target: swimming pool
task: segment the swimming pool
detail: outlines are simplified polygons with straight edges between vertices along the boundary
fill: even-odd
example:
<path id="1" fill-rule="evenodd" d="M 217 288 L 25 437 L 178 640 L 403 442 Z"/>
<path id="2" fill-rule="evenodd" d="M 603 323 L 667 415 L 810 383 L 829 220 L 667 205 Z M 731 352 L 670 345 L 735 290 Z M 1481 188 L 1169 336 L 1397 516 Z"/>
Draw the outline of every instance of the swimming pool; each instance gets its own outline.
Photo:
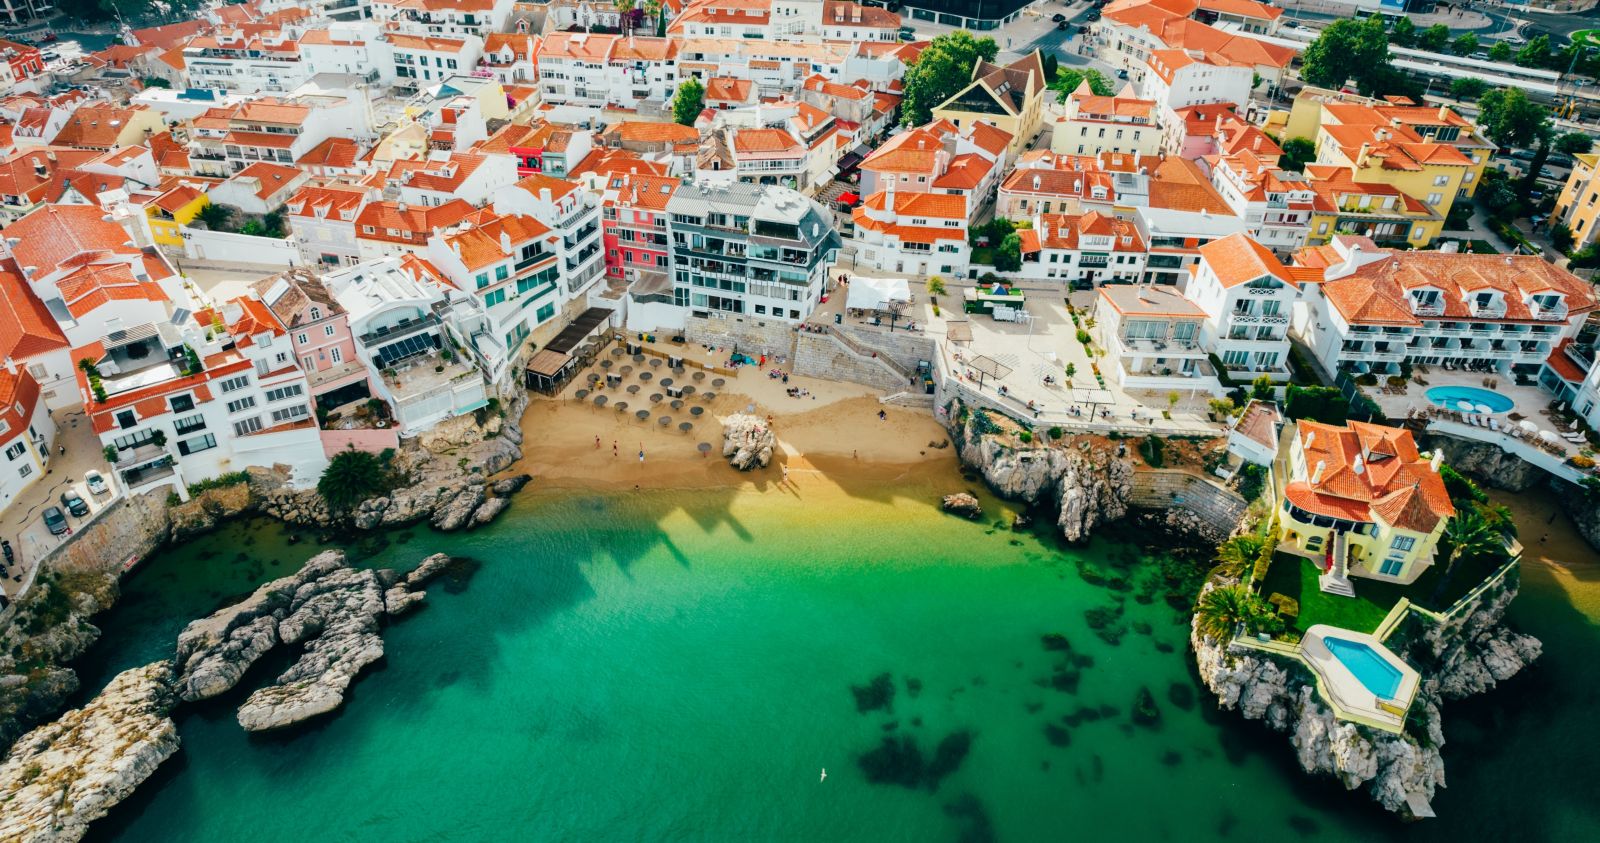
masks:
<path id="1" fill-rule="evenodd" d="M 1359 680 L 1366 689 L 1379 698 L 1385 700 L 1394 700 L 1402 679 L 1402 672 L 1367 644 L 1324 635 L 1322 643 L 1331 654 Z"/>
<path id="2" fill-rule="evenodd" d="M 1427 390 L 1425 394 L 1428 400 L 1435 405 L 1454 410 L 1462 410 L 1461 402 L 1467 402 L 1473 406 L 1482 405 L 1488 407 L 1490 413 L 1502 413 L 1510 410 L 1516 405 L 1512 399 L 1497 392 L 1475 387 L 1450 385 L 1433 387 Z"/>

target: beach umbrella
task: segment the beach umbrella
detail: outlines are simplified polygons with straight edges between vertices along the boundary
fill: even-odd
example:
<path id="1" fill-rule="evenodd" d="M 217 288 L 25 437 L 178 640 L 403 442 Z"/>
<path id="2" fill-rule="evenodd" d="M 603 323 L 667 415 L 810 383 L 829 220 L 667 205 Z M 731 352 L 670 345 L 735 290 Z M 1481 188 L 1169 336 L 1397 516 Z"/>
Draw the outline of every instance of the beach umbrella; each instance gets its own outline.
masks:
<path id="1" fill-rule="evenodd" d="M 659 403 L 663 398 L 662 394 L 657 393 L 649 396 L 649 400 L 653 403 Z"/>
<path id="2" fill-rule="evenodd" d="M 593 403 L 597 406 L 604 406 L 607 402 L 609 398 L 605 395 L 596 395 L 593 399 Z"/>
<path id="3" fill-rule="evenodd" d="M 579 389 L 574 392 L 574 397 L 579 400 L 585 399 L 589 394 L 589 390 L 585 389 Z"/>
<path id="4" fill-rule="evenodd" d="M 614 365 L 614 361 L 608 359 L 604 359 L 600 361 L 600 367 L 608 369 Z"/>
<path id="5" fill-rule="evenodd" d="M 689 432 L 693 428 L 693 424 L 687 421 L 679 424 L 678 426 L 681 431 L 685 433 Z"/>
<path id="6" fill-rule="evenodd" d="M 664 415 L 658 418 L 658 422 L 661 426 L 665 428 L 671 424 L 671 417 Z"/>
<path id="7" fill-rule="evenodd" d="M 625 401 L 619 401 L 613 405 L 617 412 L 622 412 L 626 411 L 628 407 L 628 403 Z"/>
<path id="8" fill-rule="evenodd" d="M 703 371 L 696 371 L 691 375 L 692 379 L 698 382 L 704 380 L 707 374 Z"/>
<path id="9" fill-rule="evenodd" d="M 1457 408 L 1464 412 L 1470 412 L 1474 409 L 1471 401 L 1461 400 L 1457 402 Z"/>
<path id="10" fill-rule="evenodd" d="M 703 402 L 710 402 L 716 398 L 716 393 L 712 392 L 705 392 L 700 394 L 700 397 Z"/>
<path id="11" fill-rule="evenodd" d="M 690 415 L 697 417 L 703 414 L 706 408 L 699 406 L 694 406 L 689 409 Z"/>
<path id="12" fill-rule="evenodd" d="M 1529 420 L 1523 420 L 1519 422 L 1519 427 L 1524 431 L 1531 434 L 1538 431 L 1537 425 Z"/>
<path id="13" fill-rule="evenodd" d="M 1548 430 L 1543 430 L 1539 432 L 1539 437 L 1545 441 L 1554 444 L 1559 444 L 1561 440 L 1557 434 Z"/>
<path id="14" fill-rule="evenodd" d="M 1492 414 L 1496 412 L 1486 405 L 1484 404 L 1474 404 L 1474 409 L 1477 413 L 1484 414 Z"/>
<path id="15" fill-rule="evenodd" d="M 707 455 L 711 451 L 712 447 L 710 443 L 704 442 L 698 443 L 697 449 L 701 452 L 703 456 Z"/>
<path id="16" fill-rule="evenodd" d="M 613 347 L 609 353 L 613 356 L 622 356 L 625 352 L 622 347 L 618 346 L 619 347 Z"/>
<path id="17" fill-rule="evenodd" d="M 645 359 L 643 354 L 634 354 L 632 357 L 633 362 L 638 363 L 643 363 L 644 359 Z"/>
<path id="18" fill-rule="evenodd" d="M 664 387 L 671 386 L 675 381 L 671 378 L 662 378 L 658 383 Z"/>
<path id="19" fill-rule="evenodd" d="M 642 409 L 635 413 L 636 417 L 642 420 L 648 419 L 650 415 L 650 411 Z"/>
<path id="20" fill-rule="evenodd" d="M 626 387 L 626 391 L 630 394 L 638 394 L 641 388 L 639 384 L 631 384 Z"/>
<path id="21" fill-rule="evenodd" d="M 660 367 L 664 362 L 661 358 L 653 357 L 649 360 L 649 365 L 653 368 Z"/>
<path id="22" fill-rule="evenodd" d="M 712 381 L 711 385 L 715 388 L 719 388 L 723 387 L 725 383 L 725 379 L 721 378 L 717 378 Z"/>
<path id="23" fill-rule="evenodd" d="M 598 381 L 601 379 L 601 375 L 598 373 L 588 373 L 587 378 L 588 382 L 593 383 Z"/>
<path id="24" fill-rule="evenodd" d="M 681 409 L 685 403 L 680 399 L 674 399 L 670 404 L 671 408 L 675 410 Z"/>
<path id="25" fill-rule="evenodd" d="M 645 371 L 641 371 L 639 374 L 639 379 L 646 382 L 651 380 L 653 376 L 651 372 Z"/>
<path id="26" fill-rule="evenodd" d="M 623 365 L 619 371 L 624 375 L 632 373 L 634 369 L 634 367 L 630 365 Z"/>
<path id="27" fill-rule="evenodd" d="M 680 376 L 685 373 L 685 369 L 681 366 L 677 366 L 672 369 L 673 373 Z"/>
<path id="28" fill-rule="evenodd" d="M 681 388 L 682 393 L 686 396 L 694 394 L 696 392 L 696 388 L 694 386 L 690 385 Z"/>

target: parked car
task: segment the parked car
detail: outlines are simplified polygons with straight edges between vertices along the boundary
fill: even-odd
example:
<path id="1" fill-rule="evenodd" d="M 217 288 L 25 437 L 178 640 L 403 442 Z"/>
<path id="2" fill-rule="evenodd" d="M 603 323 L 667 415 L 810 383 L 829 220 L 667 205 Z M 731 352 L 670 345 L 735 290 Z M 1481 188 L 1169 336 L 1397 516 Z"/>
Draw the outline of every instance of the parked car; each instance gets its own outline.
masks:
<path id="1" fill-rule="evenodd" d="M 1291 19 L 1283 23 L 1283 27 L 1291 29 L 1298 29 L 1301 25 L 1296 21 Z"/>
<path id="2" fill-rule="evenodd" d="M 1127 80 L 1129 77 L 1129 72 L 1125 69 L 1121 69 L 1117 71 L 1117 78 L 1124 80 Z"/>
<path id="3" fill-rule="evenodd" d="M 1052 16 L 1051 21 L 1059 23 L 1064 21 L 1067 19 L 1065 15 L 1060 13 L 1058 13 Z"/>
<path id="4" fill-rule="evenodd" d="M 88 515 L 90 511 L 88 504 L 75 489 L 68 489 L 59 496 L 60 502 L 71 514 L 80 518 Z"/>
<path id="5" fill-rule="evenodd" d="M 1101 17 L 1101 13 L 1098 8 L 1094 9 L 1091 9 L 1086 16 L 1086 20 L 1093 22 L 1094 21 L 1098 21 Z"/>
<path id="6" fill-rule="evenodd" d="M 1554 153 L 1547 157 L 1547 163 L 1551 166 L 1572 170 L 1575 162 L 1571 157 L 1564 154 Z"/>
<path id="7" fill-rule="evenodd" d="M 1056 29 L 1058 30 L 1071 32 L 1072 28 L 1072 25 L 1064 20 L 1056 24 Z"/>
<path id="8" fill-rule="evenodd" d="M 1521 161 L 1531 161 L 1535 158 L 1536 154 L 1533 150 L 1525 149 L 1516 149 L 1511 152 L 1509 157 Z"/>
<path id="9" fill-rule="evenodd" d="M 70 532 L 70 528 L 63 512 L 55 506 L 50 506 L 45 509 L 42 516 L 44 524 L 52 535 L 63 535 Z"/>
<path id="10" fill-rule="evenodd" d="M 86 473 L 85 478 L 86 486 L 91 494 L 96 495 L 104 494 L 108 492 L 109 488 L 103 475 L 99 472 L 95 470 L 91 470 Z"/>

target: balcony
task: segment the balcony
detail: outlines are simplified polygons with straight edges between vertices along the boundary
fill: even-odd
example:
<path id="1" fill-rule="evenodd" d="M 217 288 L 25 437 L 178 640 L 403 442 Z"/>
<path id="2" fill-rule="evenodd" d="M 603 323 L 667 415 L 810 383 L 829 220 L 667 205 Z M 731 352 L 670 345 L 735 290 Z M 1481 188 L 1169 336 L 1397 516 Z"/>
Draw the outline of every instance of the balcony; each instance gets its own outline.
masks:
<path id="1" fill-rule="evenodd" d="M 555 254 L 551 252 L 541 251 L 533 255 L 518 260 L 514 265 L 514 270 L 519 272 L 535 265 L 541 262 L 554 258 Z"/>
<path id="2" fill-rule="evenodd" d="M 1434 301 L 1425 302 L 1413 299 L 1412 304 L 1412 311 L 1413 315 L 1422 316 L 1443 316 L 1445 309 L 1442 303 Z"/>
<path id="3" fill-rule="evenodd" d="M 1565 305 L 1560 305 L 1553 307 L 1544 307 L 1534 304 L 1530 304 L 1529 308 L 1531 316 L 1536 320 L 1553 322 L 1566 320 L 1568 311 Z"/>
<path id="4" fill-rule="evenodd" d="M 436 316 L 430 314 L 420 318 L 404 320 L 395 325 L 381 327 L 360 335 L 358 338 L 362 344 L 369 347 L 378 343 L 388 342 L 425 331 L 437 331 L 442 324 Z"/>
<path id="5" fill-rule="evenodd" d="M 119 449 L 117 459 L 113 466 L 120 471 L 138 469 L 152 463 L 163 460 L 170 460 L 170 456 L 164 446 L 158 446 L 148 441 L 133 448 L 127 448 Z"/>
<path id="6" fill-rule="evenodd" d="M 1289 321 L 1288 315 L 1276 314 L 1260 314 L 1239 312 L 1235 311 L 1229 314 L 1229 325 L 1287 325 Z"/>
<path id="7" fill-rule="evenodd" d="M 172 457 L 164 454 L 160 460 L 142 466 L 124 469 L 119 467 L 118 471 L 124 482 L 130 490 L 140 491 L 142 487 L 172 477 L 177 473 Z"/>
<path id="8" fill-rule="evenodd" d="M 1595 357 L 1595 347 L 1588 345 L 1578 345 L 1574 343 L 1568 343 L 1563 350 L 1564 355 L 1578 366 L 1582 371 L 1587 372 L 1592 368 Z"/>

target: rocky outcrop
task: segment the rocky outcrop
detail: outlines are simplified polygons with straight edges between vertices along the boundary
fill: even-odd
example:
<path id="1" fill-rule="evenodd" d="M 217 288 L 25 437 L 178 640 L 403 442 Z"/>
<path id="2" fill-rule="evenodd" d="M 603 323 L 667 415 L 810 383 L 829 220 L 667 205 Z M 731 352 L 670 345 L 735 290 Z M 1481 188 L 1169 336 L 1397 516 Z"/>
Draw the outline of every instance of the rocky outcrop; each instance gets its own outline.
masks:
<path id="1" fill-rule="evenodd" d="M 291 725 L 336 709 L 356 676 L 385 653 L 379 630 L 382 617 L 404 613 L 423 598 L 422 585 L 455 562 L 445 554 L 431 555 L 405 577 L 393 571 L 351 568 L 341 551 L 326 551 L 312 558 L 297 573 L 263 585 L 243 601 L 190 624 L 180 634 L 177 646 L 177 694 L 186 701 L 209 699 L 232 689 L 259 658 L 279 645 L 303 646 L 302 656 L 271 684 L 252 693 L 237 711 L 241 726 L 253 732 Z"/>
<path id="2" fill-rule="evenodd" d="M 249 511 L 255 506 L 255 500 L 250 483 L 239 483 L 234 485 L 206 490 L 192 497 L 189 501 L 169 508 L 170 526 L 170 538 L 174 541 L 184 541 L 213 529 L 221 522 Z M 256 473 L 264 476 L 270 473 L 264 469 L 256 469 Z"/>
<path id="3" fill-rule="evenodd" d="M 980 412 L 971 412 L 951 431 L 963 464 L 979 472 L 992 489 L 1003 496 L 1028 502 L 1053 504 L 1058 510 L 1057 524 L 1067 541 L 1085 541 L 1095 528 L 1122 518 L 1127 512 L 1134 468 L 1132 461 L 1114 446 L 1090 437 L 1067 438 L 1058 446 L 1016 444 L 983 429 Z M 962 417 L 958 403 L 950 417 Z"/>
<path id="4" fill-rule="evenodd" d="M 1565 493 L 1560 498 L 1563 509 L 1567 512 L 1578 532 L 1591 547 L 1600 550 L 1600 505 L 1585 494 L 1573 491 L 1571 486 L 1564 486 Z"/>
<path id="5" fill-rule="evenodd" d="M 1441 450 L 1444 455 L 1444 462 L 1459 472 L 1495 488 L 1517 492 L 1524 491 L 1545 480 L 1549 475 L 1541 469 L 1500 448 L 1496 444 L 1463 439 L 1439 433 L 1426 433 L 1419 436 L 1419 446 Z"/>
<path id="6" fill-rule="evenodd" d="M 974 520 L 982 516 L 982 508 L 977 498 L 968 493 L 963 492 L 943 496 L 941 504 L 944 511 Z"/>
<path id="7" fill-rule="evenodd" d="M 25 732 L 56 714 L 69 696 L 77 692 L 79 685 L 77 674 L 67 665 L 86 651 L 100 637 L 100 631 L 88 619 L 113 604 L 117 595 L 115 575 L 93 571 L 46 572 L 40 575 L 28 593 L 13 607 L 10 622 L 0 628 L 0 752 Z"/>
<path id="8" fill-rule="evenodd" d="M 392 493 L 360 502 L 344 520 L 330 510 L 314 489 L 259 488 L 259 510 L 288 523 L 311 526 L 328 526 L 341 522 L 366 531 L 400 526 L 426 520 L 437 529 L 448 531 L 464 529 L 488 523 L 508 506 L 510 496 L 532 479 L 526 474 L 491 482 L 487 478 L 509 468 L 521 455 L 522 436 L 517 420 L 524 399 L 511 402 L 504 415 L 486 410 L 442 421 L 414 439 L 404 440 L 392 459 L 391 468 L 406 481 Z"/>
<path id="9" fill-rule="evenodd" d="M 730 465 L 742 472 L 769 465 L 776 445 L 776 437 L 763 418 L 748 414 L 734 414 L 723 421 L 723 454 L 728 460 Z"/>
<path id="10" fill-rule="evenodd" d="M 1335 776 L 1349 791 L 1363 788 L 1385 809 L 1413 820 L 1446 781 L 1440 748 L 1444 743 L 1440 703 L 1484 692 L 1512 676 L 1539 656 L 1539 641 L 1512 631 L 1502 624 L 1503 613 L 1516 594 L 1515 577 L 1508 577 L 1500 587 L 1491 590 L 1471 609 L 1442 623 L 1415 621 L 1424 628 L 1405 645 L 1398 637 L 1388 640 L 1424 677 L 1403 734 L 1394 734 L 1339 720 L 1317 695 L 1313 677 L 1304 665 L 1286 656 L 1242 647 L 1231 649 L 1191 627 L 1191 642 L 1201 680 L 1217 697 L 1219 705 L 1288 735 L 1301 768 L 1308 773 Z"/>
<path id="11" fill-rule="evenodd" d="M 21 737 L 0 765 L 0 840 L 36 843 L 79 840 L 87 833 L 89 823 L 104 816 L 156 770 L 179 746 L 178 732 L 168 714 L 173 704 L 171 664 L 160 662 L 119 673 L 94 700 Z"/>

